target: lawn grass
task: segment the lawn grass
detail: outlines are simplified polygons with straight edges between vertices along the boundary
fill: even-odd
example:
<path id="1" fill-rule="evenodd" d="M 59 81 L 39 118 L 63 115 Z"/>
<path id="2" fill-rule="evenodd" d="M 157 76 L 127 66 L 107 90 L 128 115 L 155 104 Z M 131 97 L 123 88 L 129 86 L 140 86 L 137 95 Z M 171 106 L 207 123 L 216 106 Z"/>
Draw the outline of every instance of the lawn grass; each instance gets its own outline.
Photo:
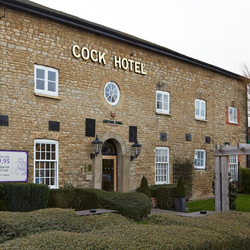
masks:
<path id="1" fill-rule="evenodd" d="M 205 199 L 207 200 L 203 200 L 193 201 L 187 202 L 186 206 L 187 208 L 187 212 L 194 212 L 204 210 L 211 211 L 215 211 L 215 208 L 214 199 Z"/>
<path id="2" fill-rule="evenodd" d="M 188 202 L 187 205 L 187 212 L 194 212 L 202 210 L 213 211 L 215 211 L 215 208 L 214 199 L 205 199 L 207 200 L 192 201 Z M 238 194 L 236 200 L 236 211 L 243 212 L 250 212 L 250 194 Z"/>
<path id="3" fill-rule="evenodd" d="M 250 194 L 239 194 L 238 196 L 237 194 L 236 203 L 236 211 L 245 212 L 250 212 Z"/>

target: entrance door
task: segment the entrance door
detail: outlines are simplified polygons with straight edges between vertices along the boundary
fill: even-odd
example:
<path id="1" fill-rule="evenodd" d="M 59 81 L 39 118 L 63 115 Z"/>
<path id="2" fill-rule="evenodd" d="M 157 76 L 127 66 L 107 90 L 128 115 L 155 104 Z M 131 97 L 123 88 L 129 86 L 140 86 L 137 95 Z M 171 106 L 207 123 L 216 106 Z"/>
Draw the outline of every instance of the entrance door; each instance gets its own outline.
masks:
<path id="1" fill-rule="evenodd" d="M 103 155 L 102 158 L 102 189 L 106 191 L 117 191 L 117 174 L 116 170 L 117 166 L 116 161 L 117 163 L 117 158 L 116 156 L 108 155 Z"/>

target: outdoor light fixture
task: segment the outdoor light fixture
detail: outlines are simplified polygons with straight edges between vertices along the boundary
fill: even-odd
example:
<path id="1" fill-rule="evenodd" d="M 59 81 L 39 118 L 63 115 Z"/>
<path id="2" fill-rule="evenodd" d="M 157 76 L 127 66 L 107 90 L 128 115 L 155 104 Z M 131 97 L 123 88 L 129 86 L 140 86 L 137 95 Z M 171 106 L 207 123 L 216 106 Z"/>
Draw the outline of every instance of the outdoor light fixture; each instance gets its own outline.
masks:
<path id="1" fill-rule="evenodd" d="M 95 153 L 91 153 L 90 156 L 91 159 L 94 157 L 98 155 L 101 150 L 101 147 L 103 142 L 98 139 L 98 135 L 96 135 L 96 138 L 92 143 Z"/>
<path id="2" fill-rule="evenodd" d="M 133 151 L 134 155 L 131 155 L 131 161 L 133 161 L 133 159 L 137 158 L 137 157 L 140 153 L 142 145 L 138 143 L 137 139 L 136 141 L 132 146 Z"/>

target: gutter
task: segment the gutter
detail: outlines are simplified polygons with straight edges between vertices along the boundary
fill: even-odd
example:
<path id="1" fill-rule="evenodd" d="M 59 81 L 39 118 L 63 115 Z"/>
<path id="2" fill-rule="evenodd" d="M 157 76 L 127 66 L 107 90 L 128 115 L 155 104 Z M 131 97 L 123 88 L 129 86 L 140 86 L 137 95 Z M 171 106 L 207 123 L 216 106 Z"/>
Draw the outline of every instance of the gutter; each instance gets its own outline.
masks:
<path id="1" fill-rule="evenodd" d="M 177 52 L 173 51 L 161 46 L 146 41 L 112 29 L 78 18 L 74 16 L 59 12 L 35 3 L 24 0 L 17 1 L 13 0 L 0 0 L 0 5 L 22 11 L 58 22 L 65 24 L 69 26 L 88 31 L 111 38 L 148 50 L 182 61 L 197 66 L 231 77 L 236 79 L 242 81 L 242 77 L 239 75 L 234 73 L 212 65 L 198 60 L 181 54 Z"/>

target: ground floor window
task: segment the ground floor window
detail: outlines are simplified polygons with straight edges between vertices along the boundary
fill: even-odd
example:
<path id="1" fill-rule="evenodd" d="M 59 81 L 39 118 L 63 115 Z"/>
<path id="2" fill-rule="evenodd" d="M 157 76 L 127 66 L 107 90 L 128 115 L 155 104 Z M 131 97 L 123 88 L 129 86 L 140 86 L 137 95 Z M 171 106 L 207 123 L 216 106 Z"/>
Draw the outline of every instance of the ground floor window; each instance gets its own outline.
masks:
<path id="1" fill-rule="evenodd" d="M 206 151 L 202 149 L 196 149 L 195 152 L 195 169 L 205 169 L 206 167 Z"/>
<path id="2" fill-rule="evenodd" d="M 57 141 L 49 140 L 35 140 L 34 147 L 34 182 L 39 184 L 43 184 L 47 185 L 52 188 L 57 188 L 58 186 L 58 143 Z"/>
<path id="3" fill-rule="evenodd" d="M 165 184 L 169 183 L 169 148 L 165 147 L 158 147 L 156 148 L 155 163 L 155 183 L 158 184 Z"/>
<path id="4" fill-rule="evenodd" d="M 233 156 L 229 156 L 229 172 L 231 177 L 230 180 L 234 181 L 238 181 L 238 156 L 234 155 Z"/>

